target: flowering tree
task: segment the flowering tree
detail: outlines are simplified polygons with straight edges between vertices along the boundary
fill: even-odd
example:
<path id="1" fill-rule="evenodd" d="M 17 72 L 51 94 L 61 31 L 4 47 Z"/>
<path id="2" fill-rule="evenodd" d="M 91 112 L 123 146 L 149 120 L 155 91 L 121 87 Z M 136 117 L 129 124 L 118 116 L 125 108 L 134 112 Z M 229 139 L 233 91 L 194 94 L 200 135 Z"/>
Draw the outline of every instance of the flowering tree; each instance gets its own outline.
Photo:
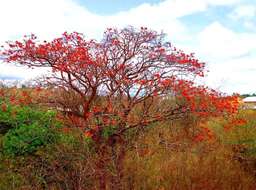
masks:
<path id="1" fill-rule="evenodd" d="M 113 156 L 117 173 L 114 183 L 116 189 L 120 188 L 120 180 L 122 176 L 122 162 L 125 150 L 125 142 L 124 137 L 127 131 L 131 129 L 139 130 L 153 123 L 182 118 L 188 113 L 193 113 L 201 117 L 218 116 L 227 113 L 234 113 L 238 106 L 236 96 L 224 96 L 220 93 L 204 86 L 196 86 L 193 81 L 197 77 L 203 77 L 205 64 L 196 59 L 193 54 L 186 54 L 182 51 L 177 49 L 164 39 L 164 34 L 155 32 L 143 27 L 139 29 L 129 27 L 120 30 L 116 29 L 107 29 L 101 41 L 86 40 L 83 35 L 75 32 L 70 34 L 66 33 L 50 42 L 39 42 L 35 35 L 27 36 L 21 41 L 10 42 L 3 48 L 2 53 L 7 63 L 11 62 L 30 67 L 49 67 L 52 71 L 47 78 L 44 78 L 44 82 L 52 87 L 54 101 L 50 102 L 63 111 L 68 119 L 74 126 L 82 128 L 87 136 L 91 137 L 100 147 L 108 145 L 116 147 Z M 101 188 L 105 189 L 104 176 L 100 175 Z"/>

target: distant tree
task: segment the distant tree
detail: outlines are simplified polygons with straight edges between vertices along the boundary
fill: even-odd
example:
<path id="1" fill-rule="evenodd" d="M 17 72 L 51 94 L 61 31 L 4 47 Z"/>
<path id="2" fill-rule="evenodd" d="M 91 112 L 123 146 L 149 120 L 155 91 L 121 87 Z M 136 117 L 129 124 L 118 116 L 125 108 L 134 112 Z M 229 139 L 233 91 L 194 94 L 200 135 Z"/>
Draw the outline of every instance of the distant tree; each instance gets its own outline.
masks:
<path id="1" fill-rule="evenodd" d="M 66 33 L 50 42 L 39 42 L 35 35 L 26 36 L 23 41 L 9 42 L 2 51 L 2 55 L 7 63 L 15 63 L 30 67 L 48 67 L 52 69 L 51 74 L 42 81 L 53 87 L 51 91 L 58 95 L 54 100 L 54 104 L 64 112 L 73 125 L 82 128 L 87 136 L 91 137 L 98 146 L 99 160 L 99 180 L 101 190 L 106 188 L 106 180 L 104 160 L 106 146 L 112 146 L 112 157 L 114 161 L 116 175 L 113 181 L 113 189 L 121 189 L 122 168 L 127 143 L 125 139 L 126 133 L 132 129 L 140 130 L 154 123 L 183 118 L 190 112 L 201 117 L 217 116 L 236 112 L 238 104 L 236 96 L 226 96 L 205 86 L 196 86 L 193 81 L 197 77 L 203 77 L 205 64 L 197 60 L 193 54 L 186 54 L 172 46 L 171 43 L 165 41 L 164 34 L 155 32 L 143 27 L 139 29 L 128 27 L 120 30 L 108 28 L 104 34 L 103 39 L 99 42 L 92 40 L 86 40 L 82 34 L 74 32 L 70 34 Z"/>
<path id="2" fill-rule="evenodd" d="M 241 94 L 240 96 L 243 98 L 256 96 L 256 93 L 251 93 L 253 94 Z"/>

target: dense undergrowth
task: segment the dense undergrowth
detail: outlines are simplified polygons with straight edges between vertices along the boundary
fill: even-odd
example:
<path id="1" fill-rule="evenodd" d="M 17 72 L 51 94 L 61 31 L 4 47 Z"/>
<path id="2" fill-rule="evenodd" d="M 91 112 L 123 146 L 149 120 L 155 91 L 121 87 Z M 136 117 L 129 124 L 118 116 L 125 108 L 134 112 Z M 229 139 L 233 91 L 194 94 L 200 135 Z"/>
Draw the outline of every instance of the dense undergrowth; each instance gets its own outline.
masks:
<path id="1" fill-rule="evenodd" d="M 256 185 L 255 173 L 256 169 L 256 112 L 251 110 L 242 110 L 235 118 L 227 120 L 220 118 L 202 122 L 198 122 L 190 118 L 186 120 L 167 123 L 160 123 L 153 127 L 146 128 L 142 135 L 138 136 L 135 142 L 129 144 L 124 166 L 124 174 L 122 185 L 124 189 L 242 189 L 254 189 Z M 22 106 L 15 106 L 1 102 L 2 109 L 0 113 L 1 132 L 0 157 L 0 189 L 6 190 L 13 189 L 99 189 L 96 179 L 97 157 L 93 142 L 78 129 L 72 129 L 62 125 L 56 118 L 56 112 L 52 111 L 40 110 L 36 107 Z M 114 173 L 111 163 L 111 158 L 106 158 L 106 162 L 110 163 L 107 170 L 110 176 Z M 208 135 L 206 139 L 200 138 L 201 131 L 206 131 Z M 107 187 L 111 188 L 111 178 L 109 178 Z"/>

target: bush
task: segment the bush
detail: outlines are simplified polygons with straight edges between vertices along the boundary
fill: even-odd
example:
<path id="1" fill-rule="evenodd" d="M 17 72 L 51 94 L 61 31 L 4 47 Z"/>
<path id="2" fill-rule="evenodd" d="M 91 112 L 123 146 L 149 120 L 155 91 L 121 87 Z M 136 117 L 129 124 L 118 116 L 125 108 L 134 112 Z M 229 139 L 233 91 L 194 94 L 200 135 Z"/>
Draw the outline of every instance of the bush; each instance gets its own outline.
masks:
<path id="1" fill-rule="evenodd" d="M 26 125 L 30 125 L 34 123 L 38 123 L 41 127 L 42 126 L 48 127 L 54 124 L 55 125 L 60 125 L 54 120 L 55 118 L 56 112 L 50 110 L 46 111 L 42 111 L 32 107 L 27 106 L 23 106 L 13 105 L 3 102 L 1 103 L 0 101 L 0 105 L 3 106 L 4 104 L 5 109 L 3 110 L 0 109 L 0 124 L 1 128 L 5 126 L 9 126 L 8 129 L 14 128 L 24 124 Z M 3 133 L 5 133 L 9 130 L 4 130 Z"/>
<path id="2" fill-rule="evenodd" d="M 2 143 L 3 149 L 3 153 L 7 155 L 20 155 L 33 152 L 43 145 L 53 142 L 56 135 L 56 130 L 52 129 L 60 126 L 60 122 L 55 119 L 56 112 L 50 110 L 46 111 L 40 110 L 35 107 L 16 105 L 11 104 L 7 101 L 0 101 L 0 132 L 3 136 Z"/>
<path id="3" fill-rule="evenodd" d="M 35 124 L 27 125 L 24 124 L 16 128 L 9 130 L 3 138 L 3 149 L 5 154 L 10 155 L 23 155 L 21 154 L 31 153 L 38 149 L 39 146 L 45 145 L 54 141 L 54 136 L 55 136 L 54 132 L 50 129 L 44 126 L 40 126 L 40 125 L 33 123 Z"/>
<path id="4" fill-rule="evenodd" d="M 7 190 L 11 189 L 16 190 L 27 189 L 25 190 L 46 189 L 79 189 L 94 189 L 96 179 L 95 170 L 95 155 L 88 145 L 88 143 L 81 138 L 78 130 L 72 130 L 67 134 L 58 134 L 57 142 L 45 146 L 41 146 L 32 154 L 27 154 L 16 157 L 0 156 L 0 189 Z"/>

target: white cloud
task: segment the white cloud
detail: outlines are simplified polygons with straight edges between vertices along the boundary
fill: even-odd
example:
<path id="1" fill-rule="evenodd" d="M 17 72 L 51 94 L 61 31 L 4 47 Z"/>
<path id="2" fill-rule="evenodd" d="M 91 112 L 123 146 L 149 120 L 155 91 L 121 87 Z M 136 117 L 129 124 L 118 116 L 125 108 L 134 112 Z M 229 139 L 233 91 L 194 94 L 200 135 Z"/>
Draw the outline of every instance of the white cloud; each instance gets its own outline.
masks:
<path id="1" fill-rule="evenodd" d="M 200 32 L 196 35 L 194 35 L 194 42 L 189 44 L 182 44 L 181 48 L 190 52 L 195 52 L 197 57 L 207 63 L 207 70 L 211 71 L 207 75 L 205 83 L 211 87 L 226 92 L 234 92 L 249 93 L 256 92 L 256 88 L 255 84 L 256 78 L 256 34 L 247 32 L 238 33 L 233 31 L 216 21 L 212 23 L 207 26 Z"/>
<path id="2" fill-rule="evenodd" d="M 55 1 L 47 0 L 42 1 L 32 0 L 25 0 L 21 1 L 17 0 L 10 0 L 6 1 L 1 1 L 0 12 L 1 20 L 0 41 L 8 39 L 12 39 L 18 36 L 32 32 L 44 38 L 52 38 L 62 33 L 66 30 L 85 30 L 85 29 L 92 33 L 91 27 L 100 26 L 102 22 L 99 16 L 91 13 L 84 8 L 76 4 L 70 0 L 53 0 Z"/>
<path id="3" fill-rule="evenodd" d="M 220 5 L 218 6 L 223 5 L 233 5 L 238 3 L 242 1 L 243 0 L 202 0 L 205 1 L 209 4 L 212 5 Z"/>
<path id="4" fill-rule="evenodd" d="M 245 32 L 241 33 L 237 33 L 229 29 L 217 22 L 214 22 L 209 25 L 200 32 L 197 37 L 198 42 L 199 43 L 193 46 L 194 50 L 199 54 L 199 57 L 206 61 L 209 71 L 207 79 L 207 84 L 214 88 L 219 88 L 223 91 L 230 92 L 241 92 L 245 93 L 256 91 L 255 80 L 256 82 L 256 34 Z"/>
<path id="5" fill-rule="evenodd" d="M 30 79 L 36 77 L 40 75 L 46 71 L 45 69 L 31 69 L 20 66 L 16 66 L 4 63 L 1 63 L 0 68 L 0 77 L 4 77 L 3 78 L 7 77 L 21 79 Z"/>
<path id="6" fill-rule="evenodd" d="M 29 33 L 34 33 L 44 39 L 50 39 L 55 37 L 66 31 L 77 31 L 85 33 L 88 37 L 99 38 L 102 34 L 106 27 L 114 26 L 117 27 L 121 27 L 129 25 L 140 26 L 147 26 L 157 30 L 163 30 L 175 39 L 181 39 L 185 36 L 186 28 L 177 18 L 200 11 L 205 11 L 207 7 L 207 1 L 203 0 L 193 0 L 189 1 L 183 0 L 167 0 L 160 3 L 151 5 L 146 3 L 132 9 L 114 14 L 109 16 L 101 16 L 90 12 L 90 11 L 71 0 L 46 0 L 42 1 L 36 0 L 7 0 L 9 1 L 0 0 L 0 16 L 1 20 L 0 43 L 7 40 L 15 39 Z"/>
<path id="7" fill-rule="evenodd" d="M 251 20 L 247 20 L 243 23 L 246 28 L 253 31 L 256 31 L 256 20 L 255 22 Z"/>
<path id="8" fill-rule="evenodd" d="M 237 22 L 237 21 L 241 21 L 242 22 L 244 27 L 247 29 L 254 31 L 256 30 L 256 19 L 255 21 L 256 15 L 256 3 L 254 4 L 239 5 L 227 16 L 233 20 Z"/>
<path id="9" fill-rule="evenodd" d="M 252 17 L 256 16 L 256 5 L 240 5 L 236 7 L 229 16 L 234 19 L 247 18 L 254 18 Z"/>
<path id="10" fill-rule="evenodd" d="M 214 22 L 208 26 L 203 30 L 200 32 L 198 37 L 199 39 L 199 49 L 200 53 L 201 53 L 212 59 L 229 59 L 231 58 L 243 56 L 253 51 L 256 51 L 256 34 L 249 33 L 243 32 L 245 33 L 236 33 L 233 31 L 225 27 L 218 22 Z"/>
<path id="11" fill-rule="evenodd" d="M 207 78 L 207 81 L 209 85 L 215 88 L 218 87 L 223 91 L 228 92 L 234 92 L 251 93 L 256 91 L 255 80 L 256 82 L 256 54 L 253 55 L 236 59 L 231 59 L 214 63 L 209 64 L 209 67 L 210 71 Z"/>
<path id="12" fill-rule="evenodd" d="M 1 21 L 0 42 L 6 40 L 15 38 L 24 34 L 33 32 L 44 38 L 52 38 L 67 30 L 70 31 L 77 30 L 81 32 L 84 32 L 91 37 L 98 37 L 108 25 L 122 26 L 130 24 L 133 25 L 148 25 L 162 29 L 166 29 L 170 32 L 177 33 L 183 31 L 184 27 L 177 19 L 177 18 L 201 11 L 205 11 L 209 5 L 229 5 L 237 3 L 240 0 L 189 0 L 168 0 L 152 5 L 146 3 L 127 11 L 125 11 L 109 16 L 100 16 L 91 12 L 74 1 L 70 0 L 21 0 L 0 0 L 0 13 Z"/>

